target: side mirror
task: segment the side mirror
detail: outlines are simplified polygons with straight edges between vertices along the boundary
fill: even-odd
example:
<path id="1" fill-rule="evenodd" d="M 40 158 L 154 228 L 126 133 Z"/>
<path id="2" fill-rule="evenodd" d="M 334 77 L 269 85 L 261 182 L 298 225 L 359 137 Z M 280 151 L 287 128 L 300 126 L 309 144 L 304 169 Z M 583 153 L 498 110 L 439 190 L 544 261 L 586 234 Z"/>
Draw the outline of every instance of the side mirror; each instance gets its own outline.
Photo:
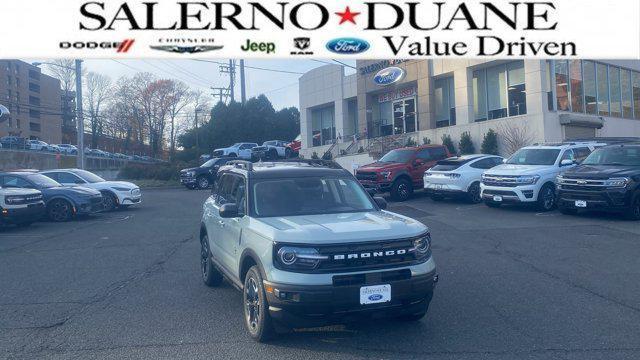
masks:
<path id="1" fill-rule="evenodd" d="M 413 161 L 413 165 L 416 166 L 421 166 L 425 164 L 426 162 L 422 159 L 416 159 Z"/>
<path id="2" fill-rule="evenodd" d="M 561 161 L 560 166 L 567 166 L 572 165 L 576 163 L 574 160 L 569 159 L 565 159 Z"/>
<path id="3" fill-rule="evenodd" d="M 373 198 L 376 203 L 380 208 L 380 209 L 384 210 L 387 208 L 387 204 L 386 200 L 382 197 L 375 197 Z"/>
<path id="4" fill-rule="evenodd" d="M 376 196 L 377 190 L 373 188 L 366 188 L 367 193 L 372 197 Z"/>
<path id="5" fill-rule="evenodd" d="M 219 212 L 220 217 L 225 218 L 234 218 L 239 217 L 238 209 L 237 204 L 233 203 L 229 203 L 221 206 Z"/>

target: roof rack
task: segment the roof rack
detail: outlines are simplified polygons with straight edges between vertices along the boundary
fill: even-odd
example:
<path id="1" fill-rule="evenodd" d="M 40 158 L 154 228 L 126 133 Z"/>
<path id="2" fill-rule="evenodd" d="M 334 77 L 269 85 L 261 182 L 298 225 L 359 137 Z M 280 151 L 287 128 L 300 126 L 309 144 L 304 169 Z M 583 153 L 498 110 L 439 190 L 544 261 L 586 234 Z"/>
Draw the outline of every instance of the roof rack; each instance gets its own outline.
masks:
<path id="1" fill-rule="evenodd" d="M 276 161 L 275 163 L 296 163 L 307 164 L 311 166 L 322 167 L 326 167 L 334 169 L 342 169 L 342 167 L 336 162 L 332 160 L 318 159 L 311 159 L 293 158 L 288 159 L 284 159 Z"/>
<path id="2" fill-rule="evenodd" d="M 597 142 L 613 144 L 618 143 L 636 142 L 640 142 L 640 137 L 599 137 L 595 138 L 591 138 L 575 139 L 570 141 L 579 142 Z"/>
<path id="3" fill-rule="evenodd" d="M 227 162 L 226 165 L 231 166 L 235 167 L 233 168 L 243 169 L 247 171 L 253 171 L 253 163 L 249 161 L 245 160 L 234 160 Z"/>

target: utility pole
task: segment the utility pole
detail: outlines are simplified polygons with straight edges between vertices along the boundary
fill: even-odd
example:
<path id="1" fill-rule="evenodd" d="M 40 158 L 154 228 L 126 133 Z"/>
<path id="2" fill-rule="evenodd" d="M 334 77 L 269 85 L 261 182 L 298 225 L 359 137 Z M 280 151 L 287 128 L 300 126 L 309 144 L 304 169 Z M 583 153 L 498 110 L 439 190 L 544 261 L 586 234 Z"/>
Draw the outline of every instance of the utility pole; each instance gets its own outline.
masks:
<path id="1" fill-rule="evenodd" d="M 211 89 L 215 92 L 211 94 L 214 98 L 218 97 L 220 102 L 224 102 L 224 99 L 229 96 L 229 88 L 223 87 L 212 87 Z"/>
<path id="2" fill-rule="evenodd" d="M 78 146 L 77 157 L 77 164 L 78 168 L 83 169 L 85 168 L 84 139 L 84 126 L 82 98 L 82 60 L 76 58 L 75 62 L 76 92 L 76 110 L 77 132 L 77 142 Z"/>
<path id="3" fill-rule="evenodd" d="M 220 65 L 219 69 L 222 74 L 228 73 L 230 78 L 228 92 L 231 101 L 235 101 L 234 91 L 235 81 L 235 61 L 231 59 L 229 61 L 229 65 Z"/>
<path id="4" fill-rule="evenodd" d="M 241 96 L 241 100 L 242 104 L 245 104 L 246 100 L 245 76 L 245 70 L 244 59 L 240 59 L 240 78 Z"/>
<path id="5" fill-rule="evenodd" d="M 198 121 L 198 114 L 199 108 L 195 108 L 195 125 L 196 145 L 196 149 L 199 149 L 199 140 Z"/>

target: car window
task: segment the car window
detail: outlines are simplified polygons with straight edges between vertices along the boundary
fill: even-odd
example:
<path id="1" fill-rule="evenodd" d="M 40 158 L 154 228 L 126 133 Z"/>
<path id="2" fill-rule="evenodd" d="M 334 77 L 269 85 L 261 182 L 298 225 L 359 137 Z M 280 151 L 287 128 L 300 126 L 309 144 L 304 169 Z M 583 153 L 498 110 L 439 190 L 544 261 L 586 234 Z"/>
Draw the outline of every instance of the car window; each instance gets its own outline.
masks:
<path id="1" fill-rule="evenodd" d="M 15 176 L 8 175 L 3 177 L 2 185 L 3 187 L 24 188 L 34 188 L 34 186 L 29 182 L 19 177 Z"/>
<path id="2" fill-rule="evenodd" d="M 582 147 L 574 149 L 575 160 L 579 162 L 582 162 L 585 158 L 589 156 L 591 152 L 589 148 L 587 147 Z"/>
<path id="3" fill-rule="evenodd" d="M 486 158 L 473 162 L 472 164 L 468 165 L 473 168 L 480 169 L 489 169 L 495 166 L 495 158 Z"/>
<path id="4" fill-rule="evenodd" d="M 51 173 L 42 174 L 54 180 L 59 182 L 59 173 L 57 172 L 49 172 Z"/>
<path id="5" fill-rule="evenodd" d="M 570 160 L 575 161 L 575 158 L 574 153 L 572 149 L 569 149 L 564 152 L 560 161 L 562 162 L 564 160 Z"/>
<path id="6" fill-rule="evenodd" d="M 222 178 L 220 182 L 220 186 L 218 189 L 216 204 L 220 206 L 229 203 L 237 203 L 238 199 L 238 195 L 242 192 L 238 188 L 242 186 L 244 189 L 244 180 L 240 176 L 229 174 L 225 174 Z M 244 199 L 243 196 L 240 200 Z"/>
<path id="7" fill-rule="evenodd" d="M 242 215 L 246 214 L 246 187 L 244 178 L 238 176 L 234 176 L 235 179 L 232 191 L 232 195 L 231 197 L 233 203 L 237 204 L 238 209 L 238 213 Z"/>
<path id="8" fill-rule="evenodd" d="M 416 154 L 416 158 L 419 159 L 426 161 L 431 161 L 432 158 L 431 157 L 430 149 L 426 148 L 421 150 Z"/>
<path id="9" fill-rule="evenodd" d="M 73 174 L 68 173 L 64 172 L 60 172 L 58 176 L 58 179 L 54 179 L 60 183 L 67 184 L 78 184 L 85 183 L 85 181 Z"/>
<path id="10" fill-rule="evenodd" d="M 445 149 L 442 147 L 438 147 L 436 148 L 430 148 L 428 149 L 433 160 L 441 160 L 447 158 L 447 155 Z"/>

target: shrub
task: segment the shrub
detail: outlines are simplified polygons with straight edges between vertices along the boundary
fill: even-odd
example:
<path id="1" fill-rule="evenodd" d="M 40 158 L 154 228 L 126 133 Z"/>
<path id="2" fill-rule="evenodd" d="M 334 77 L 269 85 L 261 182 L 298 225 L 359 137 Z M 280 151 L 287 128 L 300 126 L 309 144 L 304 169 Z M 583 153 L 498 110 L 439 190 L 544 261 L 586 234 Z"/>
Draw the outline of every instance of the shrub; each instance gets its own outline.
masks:
<path id="1" fill-rule="evenodd" d="M 483 141 L 481 145 L 481 153 L 486 154 L 498 155 L 498 142 L 497 133 L 493 129 L 489 129 L 489 130 L 484 136 Z"/>
<path id="2" fill-rule="evenodd" d="M 405 146 L 409 147 L 413 147 L 417 146 L 417 144 L 415 140 L 414 141 L 412 137 L 409 137 L 406 142 Z"/>
<path id="3" fill-rule="evenodd" d="M 363 147 L 364 146 L 360 146 L 358 150 L 359 155 L 360 154 L 365 152 L 365 151 Z"/>
<path id="4" fill-rule="evenodd" d="M 475 153 L 475 148 L 474 146 L 469 131 L 461 133 L 461 137 L 459 143 L 459 149 L 461 154 L 471 154 Z"/>
<path id="5" fill-rule="evenodd" d="M 456 152 L 454 144 L 449 134 L 443 134 L 441 139 L 442 141 L 442 145 L 446 146 L 448 150 L 451 154 L 455 154 Z"/>
<path id="6" fill-rule="evenodd" d="M 331 152 L 328 151 L 324 153 L 322 157 L 322 160 L 332 160 L 332 156 L 333 157 Z"/>
<path id="7" fill-rule="evenodd" d="M 311 159 L 319 159 L 317 152 L 314 151 L 311 156 Z"/>
<path id="8" fill-rule="evenodd" d="M 181 169 L 194 166 L 192 164 L 181 162 L 176 163 L 164 164 L 142 164 L 130 163 L 121 169 L 119 176 L 126 179 L 135 180 L 145 179 L 165 181 L 172 180 L 179 180 L 179 173 Z"/>
<path id="9" fill-rule="evenodd" d="M 423 145 L 427 145 L 431 144 L 431 140 L 427 137 L 424 137 L 423 140 Z"/>

